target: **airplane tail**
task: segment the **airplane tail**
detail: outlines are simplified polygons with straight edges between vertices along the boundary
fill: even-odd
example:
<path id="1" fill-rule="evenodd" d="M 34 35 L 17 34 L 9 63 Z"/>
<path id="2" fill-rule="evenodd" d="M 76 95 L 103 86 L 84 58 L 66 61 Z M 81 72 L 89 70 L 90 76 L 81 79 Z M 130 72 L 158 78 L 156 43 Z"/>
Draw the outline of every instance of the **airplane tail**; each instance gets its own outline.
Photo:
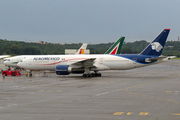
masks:
<path id="1" fill-rule="evenodd" d="M 124 41 L 125 37 L 123 37 L 119 38 L 107 51 L 103 54 L 120 54 L 120 51 Z"/>
<path id="2" fill-rule="evenodd" d="M 169 33 L 170 29 L 164 29 L 150 44 L 139 54 L 145 55 L 149 55 L 160 56 L 162 52 L 166 41 Z"/>
<path id="3" fill-rule="evenodd" d="M 87 47 L 87 43 L 84 43 L 78 50 L 76 53 L 77 54 L 84 54 L 85 51 Z"/>

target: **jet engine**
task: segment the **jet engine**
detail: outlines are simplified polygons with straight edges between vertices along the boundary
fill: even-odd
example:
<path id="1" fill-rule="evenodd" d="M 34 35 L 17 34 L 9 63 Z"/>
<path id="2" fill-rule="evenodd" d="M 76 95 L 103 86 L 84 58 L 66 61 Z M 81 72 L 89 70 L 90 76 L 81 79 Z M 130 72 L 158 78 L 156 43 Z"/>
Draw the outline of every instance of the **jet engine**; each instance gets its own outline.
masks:
<path id="1" fill-rule="evenodd" d="M 81 74 L 85 72 L 86 71 L 82 68 L 72 68 L 68 65 L 60 65 L 56 66 L 56 69 L 55 70 L 57 75 L 69 75 L 71 73 L 75 73 L 76 74 L 80 73 Z"/>

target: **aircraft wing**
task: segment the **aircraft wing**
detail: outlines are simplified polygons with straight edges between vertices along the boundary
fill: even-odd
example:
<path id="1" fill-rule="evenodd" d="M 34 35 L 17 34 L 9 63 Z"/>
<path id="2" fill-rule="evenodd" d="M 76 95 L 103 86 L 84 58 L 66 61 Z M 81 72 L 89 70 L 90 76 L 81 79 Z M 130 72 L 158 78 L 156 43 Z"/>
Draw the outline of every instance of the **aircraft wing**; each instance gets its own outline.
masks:
<path id="1" fill-rule="evenodd" d="M 72 66 L 85 67 L 96 67 L 92 64 L 94 64 L 94 60 L 97 58 L 90 58 L 88 59 L 76 62 L 70 65 Z"/>

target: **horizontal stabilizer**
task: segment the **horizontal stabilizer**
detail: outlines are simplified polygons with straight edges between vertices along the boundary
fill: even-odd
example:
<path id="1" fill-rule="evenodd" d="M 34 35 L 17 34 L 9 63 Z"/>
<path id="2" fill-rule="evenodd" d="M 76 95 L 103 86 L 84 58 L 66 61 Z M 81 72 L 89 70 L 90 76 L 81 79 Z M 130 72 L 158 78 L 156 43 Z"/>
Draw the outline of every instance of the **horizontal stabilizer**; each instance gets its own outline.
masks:
<path id="1" fill-rule="evenodd" d="M 144 61 L 148 62 L 152 62 L 162 60 L 168 57 L 164 56 L 159 56 L 161 57 L 148 58 Z"/>
<path id="2" fill-rule="evenodd" d="M 144 61 L 148 62 L 151 62 L 163 60 L 169 60 L 176 57 L 177 56 L 158 56 L 160 57 L 148 58 Z"/>

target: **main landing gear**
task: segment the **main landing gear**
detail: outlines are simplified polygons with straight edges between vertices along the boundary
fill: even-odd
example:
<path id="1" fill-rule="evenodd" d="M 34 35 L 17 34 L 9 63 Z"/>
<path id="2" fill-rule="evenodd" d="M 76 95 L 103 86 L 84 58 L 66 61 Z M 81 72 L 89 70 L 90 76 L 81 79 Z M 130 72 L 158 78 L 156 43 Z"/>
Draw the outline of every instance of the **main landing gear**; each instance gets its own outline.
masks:
<path id="1" fill-rule="evenodd" d="M 81 76 L 86 77 L 101 77 L 101 73 L 98 73 L 98 71 L 94 71 L 94 73 L 90 73 L 90 71 L 87 67 L 85 70 L 85 73 Z"/>
<path id="2" fill-rule="evenodd" d="M 96 73 L 86 74 L 86 73 L 81 76 L 86 77 L 101 77 L 101 73 Z"/>

